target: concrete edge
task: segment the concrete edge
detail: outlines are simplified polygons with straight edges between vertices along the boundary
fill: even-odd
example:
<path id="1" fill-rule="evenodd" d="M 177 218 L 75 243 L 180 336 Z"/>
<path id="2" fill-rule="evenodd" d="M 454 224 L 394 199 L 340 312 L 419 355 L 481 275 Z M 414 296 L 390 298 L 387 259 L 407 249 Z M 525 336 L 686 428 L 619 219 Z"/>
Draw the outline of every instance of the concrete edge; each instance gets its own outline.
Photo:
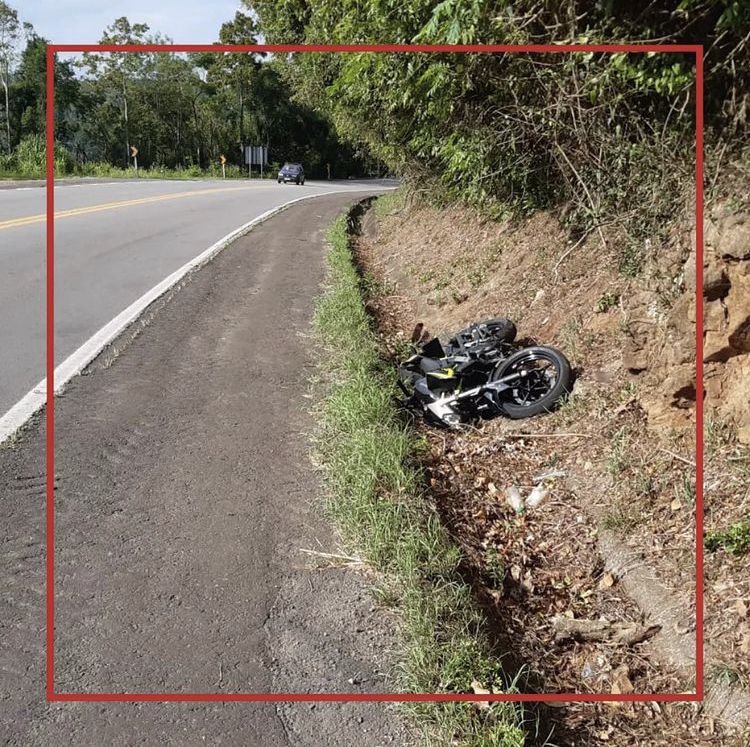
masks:
<path id="1" fill-rule="evenodd" d="M 297 203 L 333 194 L 351 193 L 356 197 L 356 190 L 333 190 L 324 194 L 308 195 L 296 198 L 265 212 L 226 235 L 194 258 L 183 265 L 145 293 L 95 333 L 54 370 L 54 394 L 60 394 L 71 379 L 80 374 L 95 357 L 127 328 L 155 301 L 176 285 L 187 274 L 202 267 L 233 242 L 248 233 L 255 227 Z M 47 394 L 46 376 L 0 418 L 0 444 L 6 441 L 22 427 L 46 404 Z M 379 187 L 386 190 L 391 187 Z"/>

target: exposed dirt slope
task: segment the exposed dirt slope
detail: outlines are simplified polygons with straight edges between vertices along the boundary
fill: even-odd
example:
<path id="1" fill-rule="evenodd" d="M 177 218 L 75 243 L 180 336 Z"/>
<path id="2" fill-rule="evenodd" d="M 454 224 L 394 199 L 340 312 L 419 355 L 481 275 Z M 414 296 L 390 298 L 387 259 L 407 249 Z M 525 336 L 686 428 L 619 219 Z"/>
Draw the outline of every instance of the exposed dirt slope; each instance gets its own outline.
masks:
<path id="1" fill-rule="evenodd" d="M 523 222 L 491 223 L 461 209 L 442 210 L 390 201 L 366 218 L 360 256 L 375 291 L 371 308 L 380 322 L 386 347 L 396 355 L 417 320 L 437 334 L 446 334 L 470 321 L 493 316 L 512 316 L 521 335 L 562 348 L 578 373 L 574 393 L 558 413 L 530 421 L 496 421 L 460 436 L 426 430 L 431 446 L 430 473 L 436 504 L 470 559 L 479 593 L 488 601 L 514 651 L 532 667 L 528 686 L 547 690 L 684 692 L 694 688 L 695 634 L 694 412 L 695 408 L 695 257 L 690 220 L 663 242 L 630 250 L 616 229 L 570 238 L 556 214 L 540 213 Z M 732 743 L 739 738 L 743 716 L 731 719 L 693 718 L 695 711 L 684 707 L 570 707 L 558 725 L 572 744 L 605 744 Z M 641 621 L 660 627 L 653 639 L 628 649 L 587 644 L 556 645 L 553 637 L 554 616 L 561 614 L 578 618 Z M 745 628 L 734 607 L 734 625 L 727 626 L 728 616 L 708 616 L 709 662 L 729 684 L 746 673 L 737 653 Z M 565 474 L 548 482 L 551 497 L 539 510 L 519 519 L 509 510 L 503 494 L 508 486 L 530 487 L 536 475 L 553 469 Z M 708 588 L 708 603 L 724 607 L 727 597 Z M 749 600 L 738 576 L 729 577 L 740 599 Z M 707 563 L 725 567 L 726 553 L 717 553 Z"/>

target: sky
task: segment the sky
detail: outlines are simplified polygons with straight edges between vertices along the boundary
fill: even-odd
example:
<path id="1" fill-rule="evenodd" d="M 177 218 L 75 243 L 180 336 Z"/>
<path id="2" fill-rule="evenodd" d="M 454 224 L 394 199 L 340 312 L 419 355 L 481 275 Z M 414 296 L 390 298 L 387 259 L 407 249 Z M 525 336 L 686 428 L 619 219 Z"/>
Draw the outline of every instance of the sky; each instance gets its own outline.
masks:
<path id="1" fill-rule="evenodd" d="M 19 20 L 31 22 L 37 34 L 55 43 L 97 43 L 101 37 L 103 29 L 119 17 L 127 16 L 131 23 L 147 23 L 153 31 L 161 32 L 179 43 L 210 43 L 216 41 L 222 23 L 233 18 L 235 12 L 242 7 L 240 0 L 112 0 L 106 3 L 99 0 L 5 0 L 18 11 Z"/>

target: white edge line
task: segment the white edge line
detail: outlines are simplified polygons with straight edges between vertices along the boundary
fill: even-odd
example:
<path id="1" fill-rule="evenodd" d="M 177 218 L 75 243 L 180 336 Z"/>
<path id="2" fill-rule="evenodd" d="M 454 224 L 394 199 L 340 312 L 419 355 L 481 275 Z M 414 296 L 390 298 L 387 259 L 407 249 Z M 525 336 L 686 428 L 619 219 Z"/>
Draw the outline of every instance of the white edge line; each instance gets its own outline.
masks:
<path id="1" fill-rule="evenodd" d="M 81 373 L 96 356 L 138 318 L 145 309 L 174 286 L 190 272 L 207 263 L 230 244 L 250 231 L 256 226 L 296 203 L 336 193 L 349 193 L 353 195 L 370 190 L 361 188 L 329 191 L 319 194 L 301 196 L 269 210 L 226 235 L 200 254 L 182 266 L 144 294 L 100 329 L 56 368 L 54 372 L 55 394 L 60 394 L 70 380 Z M 46 404 L 47 388 L 45 377 L 0 418 L 0 444 L 10 437 Z M 380 186 L 377 191 L 394 189 L 392 187 Z"/>

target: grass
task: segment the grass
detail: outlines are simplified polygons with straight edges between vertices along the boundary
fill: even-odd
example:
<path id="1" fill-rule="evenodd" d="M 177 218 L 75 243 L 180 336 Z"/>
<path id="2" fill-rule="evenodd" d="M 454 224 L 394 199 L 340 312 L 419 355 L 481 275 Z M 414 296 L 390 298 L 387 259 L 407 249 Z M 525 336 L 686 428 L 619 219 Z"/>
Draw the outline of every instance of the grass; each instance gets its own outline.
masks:
<path id="1" fill-rule="evenodd" d="M 124 168 L 105 163 L 94 162 L 83 164 L 78 164 L 71 170 L 57 170 L 56 178 L 104 177 L 109 178 L 168 179 L 184 180 L 201 179 L 218 179 L 222 177 L 221 167 L 214 165 L 205 170 L 195 166 L 178 169 L 155 166 L 147 169 L 141 167 L 137 172 L 132 168 Z M 0 170 L 0 180 L 11 180 L 44 179 L 46 174 L 43 168 L 38 168 L 21 170 L 4 168 Z M 226 172 L 226 179 L 247 179 L 247 170 L 233 165 L 227 165 Z M 272 169 L 264 170 L 264 179 L 275 179 L 276 173 Z M 259 173 L 256 169 L 253 174 L 253 178 L 259 178 Z"/>
<path id="2" fill-rule="evenodd" d="M 426 496 L 418 460 L 423 445 L 399 413 L 395 403 L 397 391 L 391 371 L 380 358 L 373 324 L 363 305 L 362 282 L 352 259 L 346 220 L 343 216 L 330 228 L 329 287 L 318 302 L 315 319 L 316 334 L 325 352 L 321 369 L 326 391 L 318 407 L 319 423 L 316 451 L 329 495 L 328 508 L 345 542 L 369 563 L 383 579 L 376 597 L 399 607 L 402 643 L 399 665 L 399 689 L 411 693 L 472 693 L 474 684 L 498 692 L 509 692 L 515 686 L 504 676 L 499 653 L 494 649 L 483 617 L 459 571 L 461 552 L 451 541 Z M 464 747 L 519 747 L 526 742 L 522 707 L 511 703 L 495 703 L 486 708 L 470 702 L 421 702 L 409 704 L 408 710 L 421 731 L 424 745 L 460 745 Z"/>
<path id="3" fill-rule="evenodd" d="M 402 189 L 398 189 L 381 195 L 373 204 L 373 209 L 377 218 L 383 218 L 400 212 L 405 208 L 406 202 L 406 192 Z"/>

